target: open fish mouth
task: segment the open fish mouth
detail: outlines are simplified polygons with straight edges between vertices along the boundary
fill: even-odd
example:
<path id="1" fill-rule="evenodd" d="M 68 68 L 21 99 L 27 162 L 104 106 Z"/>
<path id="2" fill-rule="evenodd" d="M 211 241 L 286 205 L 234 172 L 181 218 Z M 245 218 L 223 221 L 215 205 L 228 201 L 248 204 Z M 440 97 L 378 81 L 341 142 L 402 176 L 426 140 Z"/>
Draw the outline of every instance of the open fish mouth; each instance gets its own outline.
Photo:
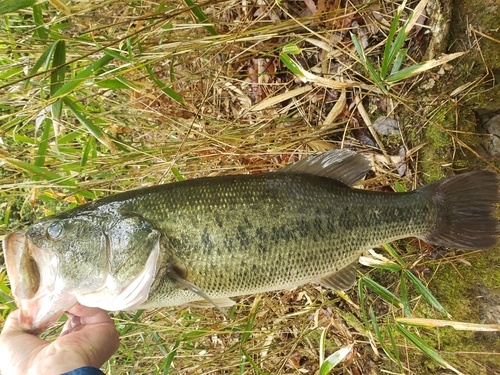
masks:
<path id="1" fill-rule="evenodd" d="M 48 292 L 52 283 L 47 281 L 47 274 L 42 271 L 48 267 L 44 267 L 42 258 L 35 255 L 39 250 L 34 246 L 25 232 L 15 232 L 5 237 L 2 244 L 7 271 L 13 296 L 17 305 L 20 309 L 19 319 L 22 326 L 25 330 L 34 333 L 38 333 L 42 331 L 58 320 L 62 314 L 76 303 L 76 299 L 72 296 Z M 45 276 L 45 280 L 41 278 L 41 274 Z"/>
<path id="2" fill-rule="evenodd" d="M 27 238 L 24 232 L 15 232 L 5 237 L 3 244 L 3 250 L 8 274 L 10 275 L 10 280 L 12 292 L 16 299 L 30 299 L 34 297 L 40 286 L 40 274 L 38 265 L 32 256 Z"/>

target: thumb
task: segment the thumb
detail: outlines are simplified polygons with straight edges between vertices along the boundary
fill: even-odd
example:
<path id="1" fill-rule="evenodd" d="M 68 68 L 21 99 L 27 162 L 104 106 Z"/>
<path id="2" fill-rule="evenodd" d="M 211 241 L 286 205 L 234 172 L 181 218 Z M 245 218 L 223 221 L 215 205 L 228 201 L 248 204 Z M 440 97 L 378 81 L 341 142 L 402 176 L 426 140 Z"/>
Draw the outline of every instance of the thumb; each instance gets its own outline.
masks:
<path id="1" fill-rule="evenodd" d="M 0 338 L 0 364 L 1 372 L 5 374 L 9 373 L 13 373 L 11 369 L 29 368 L 37 354 L 47 346 L 47 342 L 35 336 L 24 331 L 19 321 L 19 309 L 9 314 L 4 325 Z"/>
<path id="2" fill-rule="evenodd" d="M 71 310 L 67 314 L 69 318 L 65 325 L 65 328 L 62 335 L 58 341 L 68 347 L 78 348 L 78 351 L 87 358 L 86 361 L 90 366 L 99 367 L 115 353 L 120 344 L 119 335 L 114 324 L 105 311 L 99 309 L 86 307 L 79 305 Z"/>

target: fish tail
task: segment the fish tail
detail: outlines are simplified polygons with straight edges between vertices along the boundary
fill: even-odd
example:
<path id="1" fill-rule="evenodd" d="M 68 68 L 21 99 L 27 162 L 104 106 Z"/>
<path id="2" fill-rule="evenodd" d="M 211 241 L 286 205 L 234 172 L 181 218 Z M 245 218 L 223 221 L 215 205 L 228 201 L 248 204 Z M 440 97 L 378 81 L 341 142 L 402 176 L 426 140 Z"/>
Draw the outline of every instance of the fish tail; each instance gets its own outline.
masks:
<path id="1" fill-rule="evenodd" d="M 433 231 L 423 238 L 426 242 L 443 246 L 471 250 L 492 248 L 498 243 L 499 221 L 494 215 L 499 201 L 499 180 L 497 174 L 489 171 L 475 171 L 457 175 L 426 186 L 420 189 L 430 192 L 432 201 L 437 209 L 437 218 Z"/>

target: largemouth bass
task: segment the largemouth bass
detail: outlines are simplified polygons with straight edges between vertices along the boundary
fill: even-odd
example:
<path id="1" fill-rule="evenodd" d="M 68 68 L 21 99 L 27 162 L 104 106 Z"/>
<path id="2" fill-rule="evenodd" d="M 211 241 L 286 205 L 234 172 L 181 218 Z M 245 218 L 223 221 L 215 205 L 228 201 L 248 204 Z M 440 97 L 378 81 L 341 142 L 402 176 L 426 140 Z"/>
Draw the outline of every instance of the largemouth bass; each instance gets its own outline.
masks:
<path id="1" fill-rule="evenodd" d="M 370 170 L 370 164 L 362 155 L 346 150 L 337 150 L 306 158 L 279 171 L 258 175 L 245 175 L 202 178 L 146 188 L 110 196 L 44 219 L 22 232 L 12 233 L 3 240 L 3 249 L 13 294 L 21 310 L 20 319 L 26 329 L 36 333 L 45 329 L 76 303 L 113 311 L 171 306 L 204 301 L 221 308 L 233 304 L 229 297 L 295 287 L 310 282 L 316 282 L 326 287 L 341 290 L 349 289 L 355 282 L 356 263 L 363 251 L 397 239 L 413 236 L 432 244 L 464 249 L 487 249 L 498 243 L 498 221 L 493 215 L 499 199 L 498 176 L 494 172 L 478 171 L 457 175 L 407 193 L 383 193 L 351 188 Z"/>

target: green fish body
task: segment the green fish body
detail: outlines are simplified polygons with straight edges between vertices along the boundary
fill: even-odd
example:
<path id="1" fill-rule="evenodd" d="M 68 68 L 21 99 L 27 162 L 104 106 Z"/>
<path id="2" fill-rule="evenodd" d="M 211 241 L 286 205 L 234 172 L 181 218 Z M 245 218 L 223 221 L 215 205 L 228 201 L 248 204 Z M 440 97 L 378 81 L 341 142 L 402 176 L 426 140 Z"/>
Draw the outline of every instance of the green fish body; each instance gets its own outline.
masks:
<path id="1" fill-rule="evenodd" d="M 33 331 L 42 330 L 76 302 L 109 310 L 122 310 L 171 306 L 202 301 L 221 307 L 232 303 L 229 297 L 295 287 L 312 281 L 336 290 L 347 289 L 355 283 L 355 266 L 362 252 L 391 241 L 407 237 L 416 237 L 433 244 L 466 249 L 482 249 L 496 246 L 499 221 L 492 215 L 499 197 L 497 175 L 491 172 L 479 171 L 461 174 L 407 193 L 383 193 L 351 188 L 370 168 L 364 156 L 345 150 L 338 150 L 306 158 L 279 171 L 260 175 L 245 175 L 202 178 L 126 192 L 105 198 L 43 220 L 23 232 L 14 233 L 4 239 L 7 268 L 24 324 Z"/>

